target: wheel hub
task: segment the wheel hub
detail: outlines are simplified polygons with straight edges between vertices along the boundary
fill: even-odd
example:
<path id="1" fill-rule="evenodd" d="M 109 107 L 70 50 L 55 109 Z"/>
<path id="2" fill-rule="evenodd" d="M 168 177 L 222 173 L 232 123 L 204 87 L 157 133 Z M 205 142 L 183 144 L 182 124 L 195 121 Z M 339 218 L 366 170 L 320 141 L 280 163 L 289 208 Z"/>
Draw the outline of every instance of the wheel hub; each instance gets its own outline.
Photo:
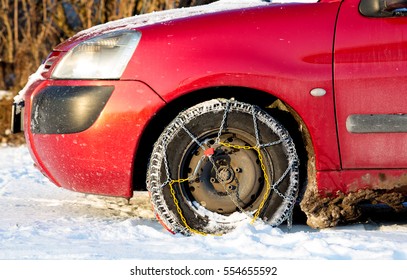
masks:
<path id="1" fill-rule="evenodd" d="M 218 181 L 223 184 L 227 184 L 232 182 L 235 176 L 233 170 L 228 166 L 223 166 L 218 169 L 218 176 L 217 176 Z"/>
<path id="2" fill-rule="evenodd" d="M 251 208 L 254 201 L 257 198 L 262 186 L 262 172 L 258 160 L 257 154 L 252 150 L 248 150 L 232 148 L 216 144 L 212 141 L 206 141 L 205 148 L 214 148 L 215 152 L 210 159 L 204 156 L 204 150 L 199 148 L 192 157 L 189 163 L 188 168 L 190 172 L 189 176 L 196 177 L 195 181 L 190 184 L 190 190 L 192 195 L 196 201 L 209 210 L 224 214 L 230 214 L 234 212 L 239 208 Z M 250 144 L 234 135 L 222 135 L 221 143 L 226 141 L 231 144 L 245 146 Z"/>

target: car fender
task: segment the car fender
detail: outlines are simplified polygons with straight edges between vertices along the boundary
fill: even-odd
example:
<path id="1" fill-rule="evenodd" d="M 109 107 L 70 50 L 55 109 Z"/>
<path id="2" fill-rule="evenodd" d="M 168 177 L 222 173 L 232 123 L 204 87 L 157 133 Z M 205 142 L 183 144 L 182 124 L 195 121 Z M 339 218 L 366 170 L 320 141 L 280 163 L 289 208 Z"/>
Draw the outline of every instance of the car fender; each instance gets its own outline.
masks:
<path id="1" fill-rule="evenodd" d="M 304 121 L 309 130 L 314 146 L 317 159 L 315 167 L 319 170 L 338 170 L 340 165 L 335 122 L 332 81 L 332 51 L 336 16 L 340 1 L 305 4 L 273 5 L 197 16 L 139 28 L 142 33 L 142 38 L 132 60 L 123 75 L 122 79 L 136 79 L 144 82 L 156 91 L 166 102 L 170 102 L 188 93 L 205 88 L 223 86 L 238 86 L 260 90 L 273 95 L 292 107 Z M 325 92 L 325 96 L 314 96 L 309 93 L 317 88 Z"/>

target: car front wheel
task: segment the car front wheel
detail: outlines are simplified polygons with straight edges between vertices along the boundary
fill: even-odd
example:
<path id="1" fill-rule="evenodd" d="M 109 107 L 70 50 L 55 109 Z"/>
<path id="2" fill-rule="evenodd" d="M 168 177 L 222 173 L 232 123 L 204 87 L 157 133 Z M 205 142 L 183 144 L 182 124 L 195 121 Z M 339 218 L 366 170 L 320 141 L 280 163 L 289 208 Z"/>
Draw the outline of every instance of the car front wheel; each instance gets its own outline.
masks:
<path id="1" fill-rule="evenodd" d="M 195 233 L 204 235 L 209 234 L 222 234 L 228 232 L 244 221 L 260 218 L 273 226 L 277 226 L 289 217 L 298 192 L 298 158 L 294 144 L 287 130 L 266 112 L 255 106 L 233 100 L 215 99 L 198 104 L 180 113 L 164 130 L 155 144 L 149 163 L 147 178 L 147 184 L 156 216 L 171 232 L 187 234 Z"/>

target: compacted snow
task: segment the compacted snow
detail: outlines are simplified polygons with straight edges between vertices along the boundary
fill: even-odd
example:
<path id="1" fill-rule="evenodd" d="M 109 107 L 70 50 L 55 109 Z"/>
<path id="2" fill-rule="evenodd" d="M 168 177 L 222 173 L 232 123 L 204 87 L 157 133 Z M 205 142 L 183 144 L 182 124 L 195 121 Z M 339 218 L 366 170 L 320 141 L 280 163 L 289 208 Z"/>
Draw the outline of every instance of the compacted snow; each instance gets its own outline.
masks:
<path id="1" fill-rule="evenodd" d="M 363 259 L 368 260 L 407 260 L 407 219 L 385 224 L 372 222 L 338 227 L 332 229 L 314 230 L 303 224 L 295 224 L 290 233 L 285 226 L 278 228 L 272 228 L 259 222 L 254 225 L 247 224 L 224 236 L 191 236 L 173 235 L 162 228 L 152 215 L 146 193 L 134 193 L 138 198 L 131 199 L 129 204 L 125 199 L 110 198 L 81 194 L 58 188 L 49 182 L 40 172 L 35 169 L 27 148 L 23 146 L 18 148 L 0 147 L 0 260 L 7 260 L 45 260 L 59 259 L 68 260 L 135 260 L 254 260 L 301 260 L 305 259 L 318 260 L 324 259 L 343 260 Z"/>
<path id="2" fill-rule="evenodd" d="M 364 276 L 370 279 L 389 274 L 396 264 L 398 271 L 403 271 L 402 267 L 406 267 L 407 253 L 407 217 L 385 223 L 375 221 L 321 230 L 312 229 L 302 223 L 294 223 L 294 227 L 289 231 L 284 225 L 279 228 L 273 228 L 259 221 L 251 226 L 250 221 L 228 234 L 221 236 L 191 236 L 173 235 L 168 232 L 155 220 L 149 204 L 147 192 L 135 193 L 135 197 L 129 201 L 119 198 L 112 198 L 76 193 L 56 187 L 33 167 L 33 163 L 26 147 L 13 148 L 5 146 L 0 148 L 0 260 L 3 265 L 1 271 L 14 271 L 20 267 L 20 262 L 10 268 L 5 260 L 121 260 L 158 261 L 182 260 L 187 263 L 194 260 L 219 260 L 210 264 L 228 261 L 254 261 L 290 260 L 405 260 L 401 262 L 382 262 L 374 269 L 365 264 Z M 130 24 L 148 24 L 163 21 L 176 16 L 180 17 L 225 9 L 231 6 L 266 4 L 258 0 L 247 0 L 240 2 L 228 0 L 223 0 L 206 8 L 198 7 L 170 12 L 161 12 L 148 16 L 140 16 L 136 22 L 132 19 L 126 19 L 84 31 L 82 35 L 100 28 L 124 27 Z M 331 268 L 336 269 L 335 276 L 343 276 L 348 270 L 348 263 L 335 263 L 335 268 L 326 264 L 318 268 L 322 278 L 324 269 Z M 286 275 L 299 275 L 307 280 L 307 271 L 294 268 L 301 263 L 296 262 L 293 266 L 287 266 Z M 38 272 L 50 264 L 35 263 L 31 268 L 36 268 Z M 40 77 L 41 68 L 32 76 L 29 83 Z M 25 90 L 21 90 L 15 101 L 21 100 Z M 301 0 L 302 3 L 314 0 Z"/>

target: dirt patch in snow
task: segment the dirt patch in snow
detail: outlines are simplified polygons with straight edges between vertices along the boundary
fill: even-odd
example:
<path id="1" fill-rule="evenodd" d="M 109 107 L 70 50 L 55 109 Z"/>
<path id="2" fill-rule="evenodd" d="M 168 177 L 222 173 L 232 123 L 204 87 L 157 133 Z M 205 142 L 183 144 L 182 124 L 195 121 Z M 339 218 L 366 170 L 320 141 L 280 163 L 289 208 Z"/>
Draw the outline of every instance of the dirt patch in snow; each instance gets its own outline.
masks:
<path id="1" fill-rule="evenodd" d="M 365 203 L 378 204 L 384 204 L 390 206 L 394 211 L 399 212 L 404 210 L 403 202 L 405 201 L 405 197 L 401 192 L 382 190 L 375 190 L 367 189 L 356 192 L 352 192 L 348 194 L 338 193 L 338 195 L 334 197 L 321 197 L 317 192 L 313 191 L 307 192 L 301 203 L 301 209 L 307 214 L 307 223 L 310 227 L 317 228 L 322 228 L 333 227 L 341 223 L 347 223 L 358 220 L 362 216 L 361 204 Z"/>
<path id="2" fill-rule="evenodd" d="M 129 199 L 114 197 L 106 197 L 102 196 L 88 195 L 87 199 L 89 200 L 92 207 L 101 210 L 106 214 L 110 216 L 131 217 L 146 219 L 155 219 L 155 217 L 150 201 L 149 195 L 147 191 L 138 191 L 134 193 L 133 198 Z"/>

